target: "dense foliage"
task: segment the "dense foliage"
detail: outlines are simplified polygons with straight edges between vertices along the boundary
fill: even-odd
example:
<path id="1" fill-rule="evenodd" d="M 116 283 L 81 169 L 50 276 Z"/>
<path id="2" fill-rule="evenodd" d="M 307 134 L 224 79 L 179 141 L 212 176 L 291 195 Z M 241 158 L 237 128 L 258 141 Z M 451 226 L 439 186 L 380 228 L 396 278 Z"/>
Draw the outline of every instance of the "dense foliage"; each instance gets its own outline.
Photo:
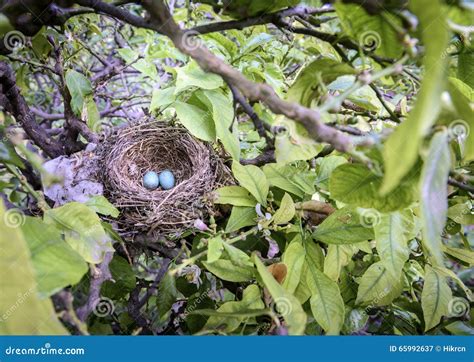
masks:
<path id="1" fill-rule="evenodd" d="M 249 1 L 100 1 L 53 1 L 0 0 L 0 192 L 0 334 L 309 334 L 474 334 L 473 312 L 474 218 L 472 199 L 474 192 L 474 61 L 472 4 L 462 1 L 421 0 L 405 1 Z M 169 240 L 117 227 L 118 209 L 103 196 L 87 197 L 71 183 L 69 202 L 55 204 L 45 190 L 65 184 L 65 180 L 50 171 L 43 162 L 63 156 L 75 160 L 68 173 L 117 127 L 150 116 L 187 129 L 194 137 L 211 144 L 232 172 L 236 185 L 221 187 L 208 197 L 214 202 L 214 214 L 196 220 L 194 227 Z"/>

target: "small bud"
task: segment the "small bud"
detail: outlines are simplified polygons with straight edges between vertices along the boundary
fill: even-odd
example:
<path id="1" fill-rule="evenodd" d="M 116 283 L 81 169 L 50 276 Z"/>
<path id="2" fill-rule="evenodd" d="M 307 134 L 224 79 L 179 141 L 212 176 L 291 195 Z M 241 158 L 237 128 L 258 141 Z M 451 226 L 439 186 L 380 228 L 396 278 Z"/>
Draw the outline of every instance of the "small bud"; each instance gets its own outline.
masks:
<path id="1" fill-rule="evenodd" d="M 205 231 L 209 229 L 207 225 L 200 219 L 196 219 L 194 223 L 194 227 L 201 231 Z"/>

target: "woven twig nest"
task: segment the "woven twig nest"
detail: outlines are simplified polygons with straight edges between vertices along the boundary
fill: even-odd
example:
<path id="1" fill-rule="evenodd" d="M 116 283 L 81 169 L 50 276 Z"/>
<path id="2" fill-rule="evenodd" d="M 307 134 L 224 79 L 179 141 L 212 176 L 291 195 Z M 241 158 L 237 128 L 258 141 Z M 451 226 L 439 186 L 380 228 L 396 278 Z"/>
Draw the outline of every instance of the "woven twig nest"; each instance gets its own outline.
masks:
<path id="1" fill-rule="evenodd" d="M 167 236 L 177 236 L 194 225 L 195 221 L 206 217 L 212 210 L 211 192 L 221 186 L 231 182 L 230 172 L 214 151 L 212 147 L 197 140 L 184 129 L 157 121 L 148 121 L 120 129 L 104 142 L 99 153 L 103 165 L 102 182 L 109 200 L 121 210 L 120 225 L 131 229 L 158 233 Z M 157 189 L 150 191 L 143 186 L 142 181 L 144 174 L 151 170 L 158 172 L 166 169 L 171 170 L 176 178 L 176 185 L 170 190 Z"/>

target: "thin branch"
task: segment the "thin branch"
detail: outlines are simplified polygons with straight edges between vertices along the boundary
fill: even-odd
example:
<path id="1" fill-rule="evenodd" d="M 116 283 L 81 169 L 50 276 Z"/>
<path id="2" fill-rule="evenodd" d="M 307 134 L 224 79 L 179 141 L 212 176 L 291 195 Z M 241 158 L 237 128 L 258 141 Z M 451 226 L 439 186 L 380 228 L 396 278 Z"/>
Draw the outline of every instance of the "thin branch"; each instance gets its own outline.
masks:
<path id="1" fill-rule="evenodd" d="M 448 184 L 459 188 L 463 190 L 474 194 L 474 186 L 467 184 L 463 183 L 452 178 L 449 178 L 448 180 Z"/>
<path id="2" fill-rule="evenodd" d="M 93 0 L 78 0 L 77 3 L 83 6 L 87 7 L 92 8 L 98 12 L 103 14 L 108 15 L 134 26 L 154 30 L 160 33 L 159 29 L 152 25 L 143 18 L 139 16 L 135 15 L 128 11 L 123 9 L 119 8 L 113 4 L 109 4 L 101 1 Z"/>
<path id="3" fill-rule="evenodd" d="M 226 30 L 237 29 L 241 30 L 248 27 L 277 22 L 284 18 L 294 16 L 300 16 L 304 18 L 310 15 L 322 14 L 334 11 L 333 7 L 315 8 L 304 6 L 298 6 L 267 14 L 255 16 L 240 20 L 218 22 L 197 26 L 191 29 L 193 31 L 197 33 L 204 34 Z"/>
<path id="4" fill-rule="evenodd" d="M 239 103 L 244 111 L 251 119 L 260 137 L 265 138 L 267 144 L 271 144 L 272 142 L 266 131 L 264 126 L 264 122 L 260 119 L 253 109 L 251 105 L 247 103 L 245 99 L 237 89 L 232 84 L 228 83 L 228 85 L 232 93 L 234 100 Z"/>
<path id="5" fill-rule="evenodd" d="M 275 154 L 275 150 L 273 149 L 268 149 L 258 156 L 252 159 L 242 159 L 241 158 L 240 163 L 244 165 L 252 165 L 261 166 L 269 163 L 273 163 L 276 162 Z"/>
<path id="6" fill-rule="evenodd" d="M 106 252 L 104 256 L 103 260 L 97 269 L 92 269 L 92 277 L 90 282 L 89 295 L 88 299 L 85 305 L 84 305 L 77 310 L 77 316 L 81 321 L 85 321 L 96 306 L 100 298 L 100 293 L 102 285 L 105 281 L 110 280 L 112 277 L 109 269 L 109 265 L 113 257 L 114 252 Z"/>
<path id="7" fill-rule="evenodd" d="M 383 94 L 373 83 L 369 84 L 369 85 L 375 93 L 382 105 L 389 114 L 392 121 L 397 122 L 395 123 L 400 123 L 400 120 L 395 113 L 394 113 L 385 100 Z"/>
<path id="8" fill-rule="evenodd" d="M 91 132 L 84 121 L 76 116 L 72 108 L 72 97 L 66 84 L 65 75 L 65 71 L 63 65 L 64 61 L 59 46 L 57 45 L 52 37 L 48 36 L 48 40 L 53 47 L 53 56 L 56 58 L 55 69 L 59 77 L 59 90 L 63 99 L 65 120 L 64 133 L 63 137 L 66 150 L 68 154 L 69 154 L 79 151 L 85 147 L 85 146 L 82 142 L 78 141 L 79 134 L 83 135 L 89 142 L 98 143 L 98 136 Z"/>
<path id="9" fill-rule="evenodd" d="M 14 116 L 15 118 L 21 125 L 30 139 L 50 157 L 55 158 L 64 153 L 63 148 L 56 140 L 50 138 L 44 129 L 39 125 L 16 84 L 15 74 L 9 65 L 5 62 L 0 62 L 0 82 L 2 99 L 7 100 L 5 110 Z"/>
<path id="10" fill-rule="evenodd" d="M 151 296 L 155 293 L 160 282 L 165 275 L 169 268 L 171 261 L 170 259 L 163 259 L 163 263 L 161 264 L 160 269 L 156 271 L 156 275 L 155 279 L 150 287 L 142 298 L 136 306 L 139 309 L 144 306 Z"/>

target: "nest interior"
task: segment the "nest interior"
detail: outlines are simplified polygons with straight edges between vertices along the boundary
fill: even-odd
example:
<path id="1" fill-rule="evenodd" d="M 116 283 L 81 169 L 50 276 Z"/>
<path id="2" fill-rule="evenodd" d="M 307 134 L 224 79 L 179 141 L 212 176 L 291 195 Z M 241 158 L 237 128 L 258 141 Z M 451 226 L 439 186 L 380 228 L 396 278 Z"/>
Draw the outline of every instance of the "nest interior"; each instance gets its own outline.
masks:
<path id="1" fill-rule="evenodd" d="M 205 144 L 197 140 L 184 129 L 158 121 L 147 121 L 120 129 L 104 142 L 100 154 L 103 167 L 101 174 L 106 193 L 112 203 L 121 210 L 121 217 L 119 221 L 123 226 L 150 232 L 154 231 L 167 235 L 176 235 L 192 226 L 197 218 L 204 218 L 212 209 L 212 202 L 210 192 L 223 185 L 231 183 L 230 173 L 210 145 Z M 160 172 L 166 169 L 171 170 L 176 178 L 176 185 L 170 190 L 157 189 L 152 191 L 145 188 L 142 183 L 143 175 L 148 171 Z"/>

